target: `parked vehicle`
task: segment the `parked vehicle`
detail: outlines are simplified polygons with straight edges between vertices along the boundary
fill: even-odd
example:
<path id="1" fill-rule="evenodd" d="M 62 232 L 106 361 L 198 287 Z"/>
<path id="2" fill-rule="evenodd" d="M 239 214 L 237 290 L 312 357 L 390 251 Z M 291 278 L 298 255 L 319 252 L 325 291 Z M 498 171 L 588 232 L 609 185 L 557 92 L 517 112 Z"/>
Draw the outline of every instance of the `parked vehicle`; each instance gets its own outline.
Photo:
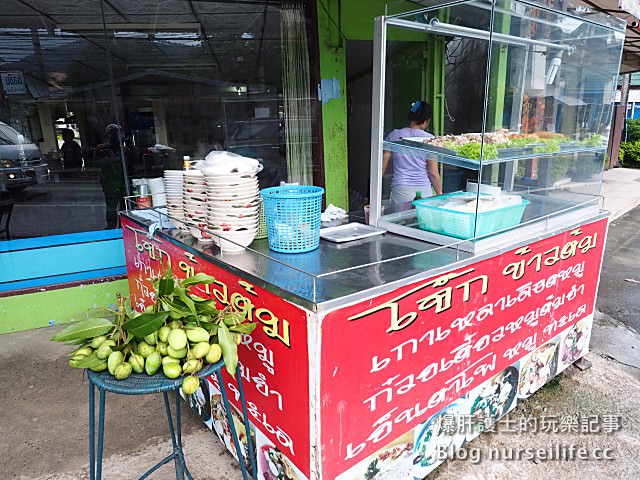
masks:
<path id="1" fill-rule="evenodd" d="M 44 162 L 40 150 L 37 145 L 29 142 L 23 135 L 7 124 L 0 122 L 0 192 L 5 192 L 10 189 L 20 189 L 31 185 L 48 182 L 49 178 L 49 171 L 48 164 Z"/>

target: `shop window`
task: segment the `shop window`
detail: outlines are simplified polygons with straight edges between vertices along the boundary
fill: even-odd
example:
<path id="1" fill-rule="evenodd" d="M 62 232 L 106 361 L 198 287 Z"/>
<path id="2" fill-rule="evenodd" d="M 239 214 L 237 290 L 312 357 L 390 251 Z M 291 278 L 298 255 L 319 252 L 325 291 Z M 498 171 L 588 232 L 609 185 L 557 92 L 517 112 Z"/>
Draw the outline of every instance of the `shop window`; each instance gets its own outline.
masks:
<path id="1" fill-rule="evenodd" d="M 161 177 L 166 169 L 182 168 L 184 155 L 194 160 L 203 159 L 211 150 L 226 149 L 261 160 L 265 166 L 260 179 L 261 188 L 291 180 L 287 154 L 287 138 L 303 139 L 310 144 L 317 142 L 317 135 L 294 135 L 301 123 L 286 121 L 287 92 L 283 88 L 283 74 L 282 32 L 288 28 L 280 6 L 254 2 L 238 3 L 174 0 L 159 8 L 156 1 L 119 2 L 117 10 L 110 2 L 46 2 L 35 0 L 30 8 L 14 0 L 7 1 L 0 15 L 0 71 L 3 75 L 0 102 L 0 198 L 12 198 L 15 203 L 11 224 L 12 239 L 118 228 L 118 213 L 143 179 Z M 311 111 L 305 128 L 317 129 L 316 114 Z M 307 105 L 312 105 L 311 95 L 306 95 Z M 314 172 L 319 159 L 312 159 Z"/>

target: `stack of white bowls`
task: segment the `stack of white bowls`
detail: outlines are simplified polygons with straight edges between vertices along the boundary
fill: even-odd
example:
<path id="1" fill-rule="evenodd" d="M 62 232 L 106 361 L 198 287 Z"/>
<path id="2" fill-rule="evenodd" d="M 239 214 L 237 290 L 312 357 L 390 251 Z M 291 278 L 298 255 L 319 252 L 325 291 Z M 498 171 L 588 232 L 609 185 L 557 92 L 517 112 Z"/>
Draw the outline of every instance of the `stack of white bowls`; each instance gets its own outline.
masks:
<path id="1" fill-rule="evenodd" d="M 186 228 L 183 201 L 183 170 L 164 170 L 164 185 L 166 200 L 167 213 L 174 225 L 182 230 L 186 230 Z"/>
<path id="2" fill-rule="evenodd" d="M 204 166 L 198 166 L 204 171 L 207 188 L 207 225 L 213 236 L 213 240 L 223 251 L 230 252 L 243 251 L 245 246 L 249 245 L 256 236 L 259 224 L 259 217 L 260 195 L 257 175 L 262 167 L 256 160 L 237 157 L 226 158 L 223 164 Z"/>
<path id="3" fill-rule="evenodd" d="M 208 200 L 204 174 L 198 169 L 184 171 L 183 180 L 183 202 L 185 221 L 192 235 L 202 241 L 212 241 L 211 237 L 207 232 L 207 206 Z"/>

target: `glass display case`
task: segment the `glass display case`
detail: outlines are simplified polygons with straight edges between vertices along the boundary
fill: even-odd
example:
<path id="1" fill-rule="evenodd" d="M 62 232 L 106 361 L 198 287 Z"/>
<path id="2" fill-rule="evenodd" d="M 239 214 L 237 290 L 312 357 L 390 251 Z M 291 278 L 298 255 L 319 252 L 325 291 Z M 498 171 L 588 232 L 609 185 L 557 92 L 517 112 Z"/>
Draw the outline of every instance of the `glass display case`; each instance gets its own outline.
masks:
<path id="1" fill-rule="evenodd" d="M 375 26 L 370 223 L 396 233 L 474 252 L 509 244 L 518 239 L 544 234 L 550 227 L 578 222 L 600 211 L 600 189 L 626 23 L 615 18 L 585 9 L 553 10 L 537 4 L 515 0 L 472 0 L 444 3 L 376 18 Z M 423 111 L 426 99 L 429 122 L 420 124 L 412 113 Z"/>

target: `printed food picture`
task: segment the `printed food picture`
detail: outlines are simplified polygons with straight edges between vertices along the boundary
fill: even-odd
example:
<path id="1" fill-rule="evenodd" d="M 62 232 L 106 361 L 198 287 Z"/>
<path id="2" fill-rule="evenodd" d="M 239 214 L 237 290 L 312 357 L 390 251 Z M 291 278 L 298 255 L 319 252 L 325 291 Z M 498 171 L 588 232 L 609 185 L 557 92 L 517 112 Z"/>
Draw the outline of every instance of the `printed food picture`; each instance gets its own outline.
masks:
<path id="1" fill-rule="evenodd" d="M 518 383 L 518 371 L 516 367 L 510 366 L 487 381 L 471 392 L 469 395 L 471 405 L 470 410 L 471 421 L 470 423 L 471 431 L 466 433 L 474 434 L 479 433 L 492 425 L 501 417 L 509 411 L 516 396 Z"/>
<path id="2" fill-rule="evenodd" d="M 445 408 L 433 416 L 423 424 L 419 425 L 415 430 L 418 434 L 415 444 L 412 474 L 414 478 L 423 478 L 441 462 L 440 452 L 454 452 L 465 443 L 464 427 L 465 413 L 468 409 L 467 404 L 467 399 L 463 398 Z"/>
<path id="3" fill-rule="evenodd" d="M 306 480 L 306 476 L 300 472 L 297 468 L 285 454 L 259 431 L 256 432 L 257 450 L 257 466 L 259 474 L 258 480 Z"/>
<path id="4" fill-rule="evenodd" d="M 414 431 L 412 430 L 382 448 L 335 479 L 338 480 L 383 480 L 412 479 L 411 472 L 413 466 L 414 452 Z"/>
<path id="5" fill-rule="evenodd" d="M 522 397 L 527 397 L 536 391 L 552 378 L 554 377 L 557 371 L 558 351 L 558 341 L 556 340 L 545 344 L 533 352 L 522 364 L 518 386 L 518 394 Z"/>

